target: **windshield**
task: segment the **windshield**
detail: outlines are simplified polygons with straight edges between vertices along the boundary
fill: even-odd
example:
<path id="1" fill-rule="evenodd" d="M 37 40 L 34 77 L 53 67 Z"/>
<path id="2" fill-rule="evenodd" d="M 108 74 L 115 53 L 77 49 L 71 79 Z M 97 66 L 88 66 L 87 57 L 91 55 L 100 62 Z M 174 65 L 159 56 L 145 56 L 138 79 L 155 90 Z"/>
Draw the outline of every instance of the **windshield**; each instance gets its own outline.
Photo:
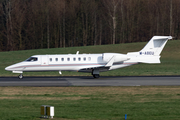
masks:
<path id="1" fill-rule="evenodd" d="M 26 60 L 24 61 L 38 61 L 38 58 L 36 57 L 31 57 Z"/>

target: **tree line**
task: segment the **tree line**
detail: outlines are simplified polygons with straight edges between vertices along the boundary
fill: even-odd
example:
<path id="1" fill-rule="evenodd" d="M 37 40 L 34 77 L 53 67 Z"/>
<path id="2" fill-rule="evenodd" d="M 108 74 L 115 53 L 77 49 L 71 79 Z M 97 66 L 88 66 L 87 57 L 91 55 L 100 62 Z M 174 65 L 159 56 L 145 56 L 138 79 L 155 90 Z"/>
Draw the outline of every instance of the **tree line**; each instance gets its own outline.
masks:
<path id="1" fill-rule="evenodd" d="M 176 39 L 180 39 L 180 0 L 0 0 L 0 51 L 26 50 L 27 49 L 52 48 L 65 47 L 81 46 L 125 43 L 147 41 L 154 35 L 172 35 Z"/>

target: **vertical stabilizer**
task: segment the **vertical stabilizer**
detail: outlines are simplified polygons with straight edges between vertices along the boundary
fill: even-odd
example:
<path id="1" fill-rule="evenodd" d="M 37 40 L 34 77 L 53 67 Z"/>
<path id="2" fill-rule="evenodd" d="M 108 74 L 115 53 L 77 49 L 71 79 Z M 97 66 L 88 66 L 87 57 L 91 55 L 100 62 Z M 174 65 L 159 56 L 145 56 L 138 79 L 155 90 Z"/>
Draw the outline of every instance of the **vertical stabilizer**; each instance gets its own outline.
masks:
<path id="1" fill-rule="evenodd" d="M 138 52 L 130 52 L 127 54 L 130 59 L 137 62 L 148 63 L 160 63 L 160 59 L 159 61 L 160 55 L 164 47 L 169 39 L 172 39 L 172 36 L 155 36 L 153 37 L 152 37 L 150 41 L 146 44 L 144 48 Z"/>
<path id="2" fill-rule="evenodd" d="M 168 40 L 173 38 L 170 36 L 154 36 L 139 53 L 142 55 L 152 55 L 159 56 Z"/>

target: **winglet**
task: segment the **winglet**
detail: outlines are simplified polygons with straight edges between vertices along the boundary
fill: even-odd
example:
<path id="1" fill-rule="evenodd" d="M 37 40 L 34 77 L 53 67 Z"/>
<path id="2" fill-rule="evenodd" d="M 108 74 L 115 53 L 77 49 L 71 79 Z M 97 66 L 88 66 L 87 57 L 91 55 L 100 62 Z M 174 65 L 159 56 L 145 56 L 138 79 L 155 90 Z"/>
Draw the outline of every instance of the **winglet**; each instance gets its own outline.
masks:
<path id="1" fill-rule="evenodd" d="M 113 56 L 105 66 L 106 67 L 111 67 L 112 66 L 114 62 L 115 56 Z"/>

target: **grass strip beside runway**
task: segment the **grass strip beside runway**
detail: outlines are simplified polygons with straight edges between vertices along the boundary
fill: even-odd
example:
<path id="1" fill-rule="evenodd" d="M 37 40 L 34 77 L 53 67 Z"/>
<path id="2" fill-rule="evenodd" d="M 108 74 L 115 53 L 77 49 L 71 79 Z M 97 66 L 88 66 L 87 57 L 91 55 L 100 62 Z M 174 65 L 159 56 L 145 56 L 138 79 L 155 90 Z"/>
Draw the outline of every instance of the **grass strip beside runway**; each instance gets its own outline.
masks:
<path id="1" fill-rule="evenodd" d="M 51 105 L 55 107 L 55 115 L 54 120 L 60 120 L 58 119 L 67 120 L 71 119 L 90 120 L 107 120 L 111 119 L 118 120 L 124 119 L 124 115 L 127 114 L 128 120 L 150 120 L 154 119 L 161 120 L 171 120 L 169 119 L 178 120 L 180 117 L 180 86 L 162 86 L 160 87 L 151 86 L 147 87 L 0 87 L 0 104 L 1 102 L 0 112 L 1 120 L 33 120 L 40 120 L 40 105 Z"/>

